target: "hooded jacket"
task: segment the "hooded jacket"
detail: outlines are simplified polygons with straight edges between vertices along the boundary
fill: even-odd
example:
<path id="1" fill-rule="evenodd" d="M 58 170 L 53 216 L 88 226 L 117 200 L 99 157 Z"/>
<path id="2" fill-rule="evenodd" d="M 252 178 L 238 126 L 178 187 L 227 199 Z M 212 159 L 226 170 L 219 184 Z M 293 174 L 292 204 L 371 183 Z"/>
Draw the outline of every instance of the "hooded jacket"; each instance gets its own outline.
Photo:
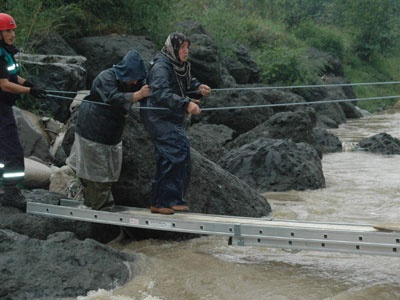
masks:
<path id="1" fill-rule="evenodd" d="M 138 91 L 143 85 L 146 74 L 144 63 L 136 51 L 129 51 L 120 63 L 110 68 L 103 71 L 97 76 L 93 82 L 90 93 L 85 99 L 89 101 L 82 102 L 79 110 L 76 128 L 76 132 L 83 138 L 99 143 L 110 145 L 115 145 L 120 142 L 123 130 L 125 126 L 127 111 L 132 103 L 133 92 Z M 138 84 L 129 88 L 124 82 L 134 81 L 132 80 L 139 80 Z"/>
<path id="2" fill-rule="evenodd" d="M 178 127 L 180 128 L 184 127 L 187 107 L 191 100 L 187 95 L 188 92 L 195 92 L 201 83 L 195 78 L 191 76 L 191 82 L 186 82 L 187 77 L 180 77 L 175 74 L 171 61 L 163 54 L 159 52 L 156 56 L 148 78 L 150 89 L 150 93 L 148 98 L 140 103 L 142 107 L 147 107 L 151 109 L 141 109 L 141 116 L 146 128 L 153 138 L 174 130 Z"/>

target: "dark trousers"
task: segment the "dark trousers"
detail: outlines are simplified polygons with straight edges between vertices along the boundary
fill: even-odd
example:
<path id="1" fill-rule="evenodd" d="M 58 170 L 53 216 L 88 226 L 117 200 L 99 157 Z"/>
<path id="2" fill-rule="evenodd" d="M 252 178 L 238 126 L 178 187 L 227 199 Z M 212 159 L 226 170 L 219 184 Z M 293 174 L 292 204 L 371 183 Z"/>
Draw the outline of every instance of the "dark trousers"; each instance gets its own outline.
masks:
<path id="1" fill-rule="evenodd" d="M 191 174 L 190 149 L 189 141 L 184 131 L 175 131 L 166 133 L 162 136 L 157 138 L 153 141 L 155 146 L 156 164 L 156 172 L 152 182 L 152 196 L 151 200 L 152 206 L 159 207 L 170 207 L 176 205 L 184 205 L 185 203 L 184 196 L 189 185 Z"/>
<path id="2" fill-rule="evenodd" d="M 24 152 L 19 139 L 17 127 L 13 114 L 12 107 L 1 105 L 0 108 L 0 164 L 3 168 L 0 167 L 0 180 L 2 177 L 2 182 L 5 187 L 15 186 L 19 183 L 23 181 L 25 168 L 24 163 Z"/>

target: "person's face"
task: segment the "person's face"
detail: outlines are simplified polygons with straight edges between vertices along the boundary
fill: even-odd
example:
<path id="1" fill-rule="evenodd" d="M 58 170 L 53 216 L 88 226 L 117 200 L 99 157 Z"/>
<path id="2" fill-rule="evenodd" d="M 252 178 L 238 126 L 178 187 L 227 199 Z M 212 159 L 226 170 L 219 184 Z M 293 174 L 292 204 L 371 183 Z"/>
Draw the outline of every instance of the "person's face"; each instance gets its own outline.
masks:
<path id="1" fill-rule="evenodd" d="M 1 36 L 5 43 L 10 46 L 14 44 L 15 40 L 15 29 L 7 29 L 9 30 L 5 30 L 1 31 Z"/>
<path id="2" fill-rule="evenodd" d="M 132 86 L 137 84 L 138 82 L 138 80 L 133 80 L 131 81 L 125 82 L 127 85 Z"/>
<path id="3" fill-rule="evenodd" d="M 181 62 L 186 62 L 188 58 L 189 50 L 189 44 L 186 40 L 180 47 L 179 50 L 178 55 L 179 53 L 179 58 Z"/>
<path id="4" fill-rule="evenodd" d="M 139 81 L 137 80 L 133 80 L 131 81 L 122 81 L 121 84 L 122 92 L 132 92 L 136 89 L 137 89 L 136 85 L 137 85 Z"/>

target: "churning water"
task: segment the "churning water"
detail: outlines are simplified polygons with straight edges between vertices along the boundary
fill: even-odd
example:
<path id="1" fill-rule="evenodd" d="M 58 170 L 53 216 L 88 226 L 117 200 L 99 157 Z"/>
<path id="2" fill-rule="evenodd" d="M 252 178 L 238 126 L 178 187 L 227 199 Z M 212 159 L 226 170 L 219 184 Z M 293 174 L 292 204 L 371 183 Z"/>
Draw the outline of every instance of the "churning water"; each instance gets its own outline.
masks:
<path id="1" fill-rule="evenodd" d="M 85 296 L 78 297 L 79 300 L 104 299 L 130 300 L 134 299 L 203 300 L 248 300 L 269 299 L 273 300 L 304 299 L 360 300 L 365 299 L 389 300 L 400 299 L 400 258 L 391 257 L 309 251 L 293 252 L 262 247 L 250 247 L 228 246 L 225 237 L 210 236 L 182 242 L 171 242 L 150 240 L 114 246 L 123 251 L 143 254 L 140 274 L 125 285 L 113 291 L 94 291 Z M 362 151 L 350 151 L 360 139 L 384 132 L 400 139 L 400 112 L 393 111 L 370 116 L 360 119 L 352 120 L 332 131 L 342 140 L 347 151 L 324 155 L 322 163 L 326 182 L 326 189 L 272 193 L 265 194 L 273 209 L 273 218 L 278 219 L 371 224 L 382 222 L 400 222 L 400 155 L 385 155 L 373 154 Z"/>

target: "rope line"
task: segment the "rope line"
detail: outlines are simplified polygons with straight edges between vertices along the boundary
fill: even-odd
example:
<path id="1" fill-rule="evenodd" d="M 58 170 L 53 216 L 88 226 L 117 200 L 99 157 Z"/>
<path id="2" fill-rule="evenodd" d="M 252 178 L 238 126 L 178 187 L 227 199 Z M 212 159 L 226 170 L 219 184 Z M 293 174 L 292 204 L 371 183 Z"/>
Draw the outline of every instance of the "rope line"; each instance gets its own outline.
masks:
<path id="1" fill-rule="evenodd" d="M 400 82 L 400 81 L 392 81 L 388 82 L 384 82 L 366 83 L 351 83 L 331 84 L 309 85 L 305 85 L 283 86 L 272 86 L 252 87 L 248 87 L 226 88 L 220 88 L 212 89 L 212 91 L 220 92 L 221 91 L 229 91 L 250 90 L 257 90 L 278 89 L 285 89 L 306 88 L 327 87 L 337 87 L 356 86 L 377 85 L 399 84 Z"/>
<path id="2" fill-rule="evenodd" d="M 242 90 L 260 90 L 283 89 L 308 88 L 327 87 L 337 87 L 356 86 L 379 85 L 399 84 L 400 81 L 388 81 L 386 82 L 378 82 L 350 83 L 332 84 L 310 85 L 277 86 L 246 87 L 226 88 L 212 89 L 212 92 L 241 91 Z M 375 97 L 350 99 L 327 100 L 304 102 L 286 103 L 272 104 L 258 105 L 238 106 L 224 107 L 202 108 L 201 111 L 214 111 L 221 110 L 242 109 L 257 108 L 272 107 L 289 106 L 300 105 L 317 104 L 337 102 L 349 102 L 356 101 L 394 99 L 400 97 L 400 96 L 384 96 L 380 97 Z M 67 100 L 75 100 L 75 98 L 56 95 L 54 94 L 73 94 L 77 95 L 82 94 L 87 94 L 87 92 L 79 92 L 56 90 L 46 90 L 48 97 L 52 97 Z M 132 106 L 133 109 L 163 110 L 167 110 L 169 108 L 157 107 L 142 107 Z M 82 99 L 77 101 L 79 101 L 92 103 L 105 106 L 111 106 L 108 103 L 91 101 Z"/>
<path id="3" fill-rule="evenodd" d="M 51 94 L 47 94 L 48 97 L 52 97 L 61 99 L 66 100 L 75 100 L 79 101 L 84 102 L 106 106 L 111 106 L 110 104 L 102 102 L 93 101 L 82 99 L 78 99 L 80 100 L 70 97 L 68 97 Z M 132 108 L 144 109 L 153 110 L 166 110 L 169 108 L 157 107 L 136 107 L 132 106 Z"/>
<path id="4" fill-rule="evenodd" d="M 88 92 L 78 91 L 79 92 L 70 91 L 54 90 L 46 90 L 47 93 L 65 94 L 86 94 L 84 95 L 88 94 Z"/>
<path id="5" fill-rule="evenodd" d="M 396 96 L 392 96 L 372 97 L 367 98 L 345 99 L 331 100 L 323 101 L 325 100 L 315 101 L 305 102 L 283 103 L 273 104 L 257 105 L 239 106 L 225 107 L 203 108 L 202 107 L 201 111 L 210 111 L 223 110 L 238 109 L 257 108 L 272 107 L 289 106 L 302 105 L 317 104 L 321 104 L 339 102 L 365 101 L 366 100 L 378 100 L 391 99 L 400 98 L 400 94 Z"/>
<path id="6" fill-rule="evenodd" d="M 62 96 L 58 95 L 51 94 L 47 94 L 47 97 L 52 97 L 61 99 L 66 100 L 75 100 L 75 98 Z M 102 102 L 97 102 L 81 99 L 83 100 L 78 100 L 76 101 L 88 102 L 100 105 L 109 106 L 110 106 L 109 104 Z"/>
<path id="7" fill-rule="evenodd" d="M 251 87 L 247 87 L 225 88 L 218 88 L 212 89 L 212 92 L 234 91 L 245 90 L 257 90 L 280 89 L 287 89 L 306 88 L 329 87 L 337 87 L 356 86 L 379 85 L 400 84 L 400 81 L 388 81 L 384 82 L 372 82 L 350 83 L 329 84 L 309 85 L 304 85 L 282 86 L 271 86 Z M 71 91 L 53 90 L 45 90 L 49 93 L 73 94 L 86 94 L 86 92 L 75 92 Z"/>
<path id="8" fill-rule="evenodd" d="M 383 100 L 400 98 L 400 95 L 395 95 L 391 96 L 370 97 L 364 98 L 346 99 L 328 100 L 324 100 L 305 102 L 281 103 L 271 104 L 249 105 L 239 106 L 221 107 L 201 108 L 201 111 L 216 111 L 221 110 L 244 109 L 257 108 L 276 107 L 289 106 L 302 105 L 321 104 L 341 102 L 365 101 L 368 100 Z M 168 108 L 160 107 L 148 107 L 132 106 L 131 109 L 137 109 L 160 110 L 168 110 Z M 74 100 L 74 98 L 56 95 L 48 94 L 48 97 L 53 97 L 68 100 Z M 88 102 L 92 103 L 106 106 L 110 106 L 110 104 L 101 102 L 97 102 L 85 100 L 78 100 L 76 101 Z"/>

